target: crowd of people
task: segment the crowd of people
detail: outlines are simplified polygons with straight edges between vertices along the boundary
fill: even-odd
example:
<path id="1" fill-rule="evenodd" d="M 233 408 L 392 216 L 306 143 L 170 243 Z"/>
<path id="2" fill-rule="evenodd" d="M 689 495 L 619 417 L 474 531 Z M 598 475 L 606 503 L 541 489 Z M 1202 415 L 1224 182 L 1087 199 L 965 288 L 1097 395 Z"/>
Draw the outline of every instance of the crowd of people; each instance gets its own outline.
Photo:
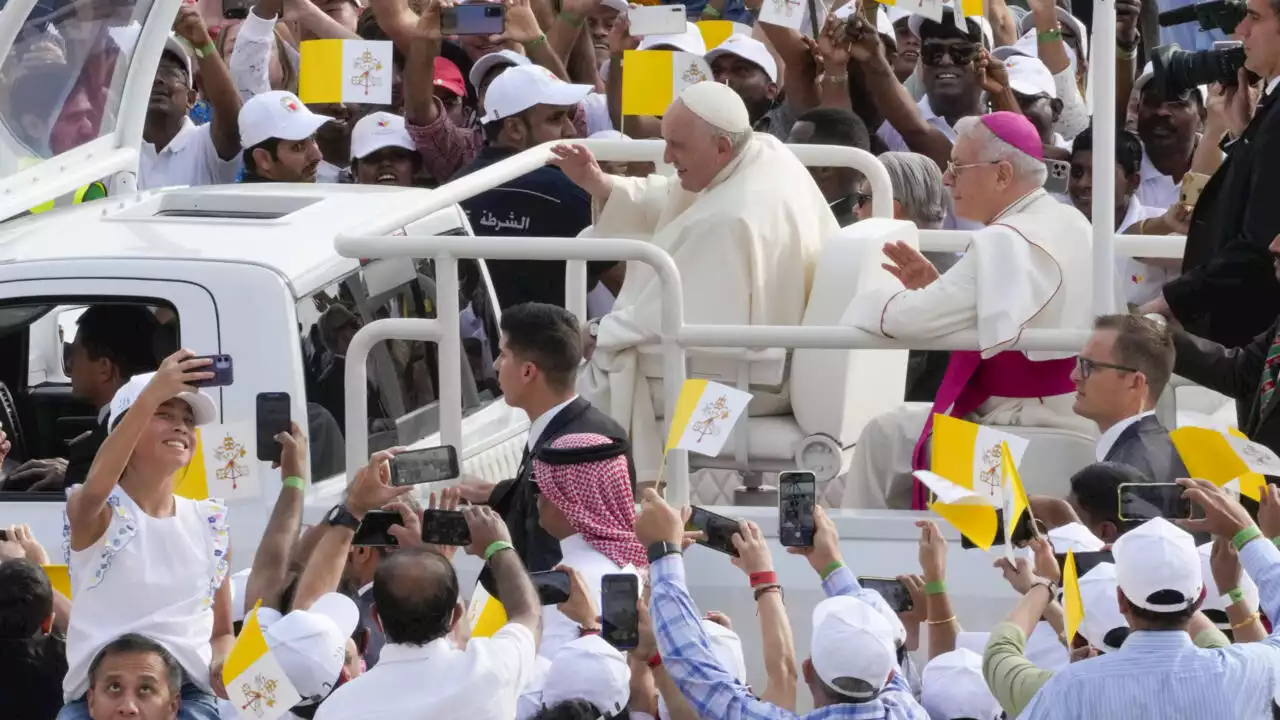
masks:
<path id="1" fill-rule="evenodd" d="M 785 144 L 843 145 L 876 154 L 891 177 L 893 217 L 921 229 L 971 230 L 965 253 L 920 252 L 906 242 L 884 246 L 884 268 L 899 284 L 856 295 L 840 323 L 908 342 L 976 331 L 975 352 L 912 353 L 904 406 L 870 420 L 854 447 L 843 506 L 925 510 L 931 498 L 912 472 L 929 466 L 933 417 L 941 413 L 1003 428 L 1047 428 L 1095 439 L 1095 463 L 1059 471 L 1063 492 L 1030 497 L 1037 524 L 1023 556 L 998 560 L 989 582 L 1003 578 L 1022 599 L 996 627 L 965 634 L 947 593 L 947 542 L 933 521 L 920 519 L 919 566 L 900 568 L 905 610 L 858 581 L 857 557 L 845 563 L 835 522 L 817 506 L 812 546 L 799 548 L 827 597 L 813 607 L 808 657 L 798 657 L 769 541 L 753 522 L 740 522 L 731 558 L 756 601 L 761 647 L 745 648 L 731 619 L 694 602 L 682 554 L 701 538 L 655 488 L 663 459 L 662 422 L 639 350 L 661 332 L 662 281 L 651 268 L 615 262 L 588 263 L 589 324 L 566 312 L 563 262 L 486 262 L 502 310 L 494 371 L 505 402 L 528 415 L 529 435 L 516 476 L 494 484 L 473 479 L 429 496 L 427 509 L 461 512 L 471 540 L 465 547 L 424 543 L 422 498 L 389 480 L 394 449 L 375 453 L 319 525 L 302 525 L 316 423 L 280 434 L 279 494 L 247 570 L 232 574 L 232 514 L 220 500 L 175 497 L 174 474 L 191 461 L 197 428 L 215 419 L 215 401 L 195 385 L 213 374 L 145 308 L 94 307 L 81 318 L 69 361 L 74 395 L 99 409 L 98 426 L 68 457 L 6 473 L 3 490 L 65 489 L 67 596 L 44 573 L 51 556 L 23 525 L 5 528 L 0 550 L 0 716 L 37 720 L 261 718 L 225 670 L 238 635 L 251 619 L 299 700 L 286 709 L 295 718 L 471 717 L 476 720 L 614 718 L 993 720 L 997 718 L 1269 718 L 1280 712 L 1280 642 L 1271 630 L 1280 600 L 1280 499 L 1269 487 L 1253 503 L 1189 473 L 1154 408 L 1176 373 L 1237 401 L 1242 434 L 1276 450 L 1280 216 L 1263 195 L 1280 181 L 1272 104 L 1280 71 L 1280 4 L 1251 0 L 1235 32 L 1248 58 L 1233 82 L 1181 88 L 1145 62 L 1157 44 L 1140 0 L 1117 1 L 1115 102 L 1128 111 L 1115 138 L 1114 219 L 1117 233 L 1188 236 L 1184 259 L 1116 257 L 1114 277 L 1096 278 L 1092 258 L 1093 170 L 1112 161 L 1094 156 L 1088 38 L 1110 37 L 1049 0 L 987 0 L 979 17 L 947 5 L 931 18 L 871 2 L 823 9 L 814 32 L 761 21 L 758 0 L 689 2 L 684 33 L 633 37 L 623 0 L 505 0 L 502 34 L 450 36 L 444 0 L 259 0 L 233 21 L 201 0 L 179 8 L 148 96 L 136 186 L 140 189 L 237 183 L 347 183 L 433 188 L 544 143 L 555 143 L 549 164 L 460 203 L 479 235 L 643 237 L 670 254 L 681 276 L 687 324 L 801 325 L 823 244 L 872 212 L 871 183 L 852 168 L 804 167 Z M 36 9 L 0 69 L 1 113 L 36 158 L 74 150 L 107 131 L 113 74 L 142 32 L 123 2 L 89 0 Z M 391 105 L 305 103 L 298 97 L 303 40 L 375 39 L 393 44 Z M 627 51 L 673 51 L 703 58 L 712 77 L 679 90 L 661 116 L 623 115 Z M 1134 521 L 1117 510 L 1120 485 L 1177 482 L 1198 519 Z M 602 586 L 620 576 L 638 584 L 636 642 L 610 643 L 601 619 Z M 560 140 L 663 138 L 665 174 L 649 163 L 599 162 L 587 148 Z M 1010 350 L 1024 329 L 1090 329 L 1086 346 L 1063 353 Z M 466 598 L 483 591 L 502 603 L 501 627 L 474 638 Z M 1082 614 L 1063 593 L 1065 552 L 1111 554 L 1079 574 Z M 393 546 L 352 542 L 373 511 L 397 512 Z M 786 383 L 753 392 L 751 415 L 783 414 L 790 403 Z M 545 604 L 532 578 L 550 570 L 567 574 L 568 598 Z M 484 562 L 478 588 L 462 587 L 453 560 L 460 549 Z M 697 21 L 735 20 L 734 33 L 709 48 Z M 1096 315 L 1097 282 L 1114 292 L 1113 313 Z M 765 685 L 747 684 L 747 657 L 763 665 Z M 358 330 L 335 311 L 333 335 Z"/>

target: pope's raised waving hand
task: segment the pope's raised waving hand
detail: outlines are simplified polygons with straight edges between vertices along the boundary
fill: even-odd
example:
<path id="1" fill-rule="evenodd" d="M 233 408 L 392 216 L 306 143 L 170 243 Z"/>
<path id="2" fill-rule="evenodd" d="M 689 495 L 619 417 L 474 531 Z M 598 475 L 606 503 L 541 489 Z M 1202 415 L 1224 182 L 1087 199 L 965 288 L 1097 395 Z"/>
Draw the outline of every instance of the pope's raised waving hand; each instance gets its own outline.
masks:
<path id="1" fill-rule="evenodd" d="M 591 195 L 593 199 L 603 203 L 607 201 L 612 191 L 612 182 L 610 176 L 604 172 L 589 149 L 581 145 L 566 143 L 551 147 L 551 151 L 555 157 L 551 160 L 552 164 L 560 168 L 572 181 Z"/>

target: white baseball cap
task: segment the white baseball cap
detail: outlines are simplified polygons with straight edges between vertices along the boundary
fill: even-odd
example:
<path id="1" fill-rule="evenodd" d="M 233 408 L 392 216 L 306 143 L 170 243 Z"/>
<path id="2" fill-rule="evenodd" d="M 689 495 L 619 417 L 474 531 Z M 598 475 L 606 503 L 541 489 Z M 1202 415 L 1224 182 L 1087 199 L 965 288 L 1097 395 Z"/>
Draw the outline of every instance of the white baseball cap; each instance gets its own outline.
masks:
<path id="1" fill-rule="evenodd" d="M 625 0 L 601 0 L 601 5 L 604 7 L 609 8 L 624 14 L 629 11 L 629 3 Z"/>
<path id="2" fill-rule="evenodd" d="M 1004 59 L 1009 78 L 1009 84 L 1011 89 L 1024 96 L 1035 96 L 1044 95 L 1054 99 L 1058 98 L 1055 84 L 1052 74 L 1040 59 L 1020 54 L 1015 54 Z"/>
<path id="3" fill-rule="evenodd" d="M 1186 610 L 1199 600 L 1204 590 L 1199 553 L 1191 535 L 1162 518 L 1153 518 L 1121 536 L 1113 545 L 1118 585 L 1131 604 L 1153 612 L 1174 613 Z"/>
<path id="4" fill-rule="evenodd" d="M 877 611 L 865 602 L 849 596 L 838 596 L 826 599 L 817 605 L 813 612 L 813 633 L 811 643 L 811 662 L 815 672 L 827 687 L 855 700 L 863 701 L 872 699 L 884 688 L 896 666 L 893 630 Z"/>
<path id="5" fill-rule="evenodd" d="M 1197 548 L 1201 559 L 1201 570 L 1205 585 L 1206 594 L 1201 610 L 1218 610 L 1225 613 L 1227 607 L 1231 604 L 1229 599 L 1223 594 L 1233 588 L 1222 589 L 1217 587 L 1212 572 L 1210 563 L 1213 543 L 1209 542 Z M 1257 586 L 1247 573 L 1242 573 L 1239 589 L 1243 591 L 1247 603 L 1254 607 L 1258 607 L 1259 599 L 1259 594 Z M 1230 629 L 1229 625 L 1221 629 Z"/>
<path id="6" fill-rule="evenodd" d="M 968 33 L 972 31 L 971 23 L 977 25 L 984 44 L 988 49 L 994 45 L 994 38 L 992 29 L 985 17 L 978 17 L 956 18 L 953 8 L 949 5 L 942 7 L 943 17 L 938 23 L 960 28 L 959 21 L 964 20 L 968 21 L 962 31 Z M 908 20 L 908 27 L 911 33 L 921 40 L 920 31 L 923 22 L 931 19 L 919 14 L 912 14 Z"/>
<path id="7" fill-rule="evenodd" d="M 482 121 L 487 124 L 515 115 L 537 105 L 572 106 L 583 100 L 593 89 L 590 85 L 565 83 L 544 67 L 530 64 L 514 67 L 499 75 L 488 88 L 484 102 L 486 113 Z"/>
<path id="8" fill-rule="evenodd" d="M 930 718 L 945 720 L 960 718 L 976 720 L 997 720 L 1002 717 L 1003 710 L 990 691 L 983 676 L 982 656 L 968 649 L 961 648 L 935 656 L 924 668 L 921 679 L 922 685 L 921 703 Z"/>
<path id="9" fill-rule="evenodd" d="M 155 374 L 155 371 L 134 376 L 118 390 L 111 401 L 108 425 L 108 432 L 112 431 L 141 394 Z M 217 421 L 217 408 L 212 398 L 201 391 L 179 393 L 176 397 L 190 405 L 197 427 Z"/>
<path id="10" fill-rule="evenodd" d="M 508 66 L 526 66 L 532 63 L 527 57 L 509 49 L 503 49 L 498 51 L 484 55 L 473 64 L 468 76 L 471 83 L 478 90 L 482 79 L 494 68 L 501 65 Z"/>
<path id="11" fill-rule="evenodd" d="M 639 46 L 638 50 L 676 50 L 703 56 L 707 53 L 705 41 L 700 29 L 694 23 L 686 21 L 685 31 L 681 33 L 652 35 L 643 37 Z"/>
<path id="12" fill-rule="evenodd" d="M 763 43 L 749 36 L 732 34 L 718 46 L 705 54 L 705 59 L 709 65 L 714 62 L 716 58 L 726 54 L 733 55 L 754 64 L 763 70 L 771 82 L 777 82 L 777 67 L 775 59 Z"/>
<path id="13" fill-rule="evenodd" d="M 1079 522 L 1072 522 L 1047 531 L 1048 538 L 1055 552 L 1064 554 L 1070 551 L 1076 553 L 1100 551 L 1105 547 L 1105 543 Z"/>
<path id="14" fill-rule="evenodd" d="M 629 699 L 631 674 L 626 658 L 618 651 L 597 635 L 590 635 L 568 642 L 555 654 L 545 676 L 542 692 L 542 704 L 548 707 L 567 700 L 579 699 L 586 700 L 608 716 L 617 716 L 626 708 Z"/>
<path id="15" fill-rule="evenodd" d="M 1099 563 L 1077 580 L 1084 612 L 1079 631 L 1093 648 L 1106 652 L 1118 651 L 1125 635 L 1121 634 L 1112 634 L 1116 629 L 1128 629 L 1127 621 L 1120 612 L 1116 597 L 1116 566 L 1112 563 Z"/>
<path id="16" fill-rule="evenodd" d="M 297 96 L 287 91 L 269 91 L 250 98 L 241 108 L 238 116 L 242 148 L 248 149 L 273 138 L 289 141 L 299 141 L 310 137 L 324 124 L 333 118 L 311 112 Z"/>
<path id="17" fill-rule="evenodd" d="M 351 152 L 353 160 L 362 159 L 381 149 L 395 147 L 416 152 L 416 146 L 406 129 L 404 118 L 400 115 L 379 111 L 366 116 L 356 123 L 351 134 Z"/>
<path id="18" fill-rule="evenodd" d="M 321 596 L 308 610 L 294 610 L 283 616 L 259 610 L 259 619 L 269 649 L 288 679 L 303 699 L 302 705 L 312 705 L 324 700 L 337 685 L 345 661 L 347 644 L 359 621 L 359 610 L 351 599 L 339 593 L 332 592 Z"/>

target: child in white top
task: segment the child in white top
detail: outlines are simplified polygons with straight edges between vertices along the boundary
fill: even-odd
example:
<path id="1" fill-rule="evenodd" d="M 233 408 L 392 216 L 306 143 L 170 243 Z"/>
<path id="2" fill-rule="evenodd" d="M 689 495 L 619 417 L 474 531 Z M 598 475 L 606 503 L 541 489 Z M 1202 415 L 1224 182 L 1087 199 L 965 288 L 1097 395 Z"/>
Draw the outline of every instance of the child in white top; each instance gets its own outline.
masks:
<path id="1" fill-rule="evenodd" d="M 156 373 L 135 376 L 118 391 L 110 405 L 109 434 L 95 457 L 84 484 L 69 491 L 64 532 L 74 598 L 67 641 L 68 672 L 63 685 L 66 702 L 58 720 L 78 720 L 89 716 L 84 700 L 92 658 L 113 639 L 134 632 L 158 642 L 177 659 L 185 674 L 179 720 L 204 720 L 218 715 L 212 692 L 225 696 L 220 677 L 222 663 L 234 642 L 230 592 L 227 577 L 229 546 L 225 504 L 217 500 L 196 501 L 174 496 L 174 474 L 191 461 L 196 441 L 195 427 L 216 421 L 217 411 L 214 401 L 191 384 L 215 376 L 203 369 L 211 362 L 183 349 L 165 359 Z"/>

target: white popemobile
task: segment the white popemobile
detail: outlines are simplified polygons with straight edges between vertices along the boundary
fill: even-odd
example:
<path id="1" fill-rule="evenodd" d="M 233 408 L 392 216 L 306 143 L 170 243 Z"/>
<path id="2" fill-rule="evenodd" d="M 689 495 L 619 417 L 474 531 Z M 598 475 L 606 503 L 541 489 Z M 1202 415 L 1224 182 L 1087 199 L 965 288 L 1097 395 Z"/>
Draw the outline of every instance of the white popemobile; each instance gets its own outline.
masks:
<path id="1" fill-rule="evenodd" d="M 268 463 L 254 461 L 253 430 L 258 393 L 288 392 L 294 419 L 345 426 L 345 447 L 313 448 L 313 457 L 345 458 L 348 475 L 375 447 L 455 445 L 465 472 L 493 482 L 514 475 L 524 447 L 529 419 L 497 399 L 492 367 L 499 313 L 482 259 L 569 259 L 569 287 L 584 286 L 585 260 L 622 258 L 652 265 L 664 282 L 664 332 L 640 364 L 647 377 L 665 380 L 667 411 L 689 371 L 745 389 L 791 381 L 792 415 L 743 419 L 718 459 L 671 454 L 666 471 L 669 498 L 756 520 L 776 539 L 775 494 L 761 487 L 761 476 L 796 467 L 815 471 L 824 504 L 839 505 L 853 443 L 867 419 L 902 402 L 907 349 L 836 324 L 855 293 L 892 280 L 879 268 L 881 243 L 896 238 L 934 250 L 963 250 L 964 232 L 917 232 L 911 224 L 892 220 L 888 174 L 872 156 L 846 147 L 791 146 L 805 164 L 855 166 L 871 180 L 877 219 L 844 228 L 824 246 L 803 324 L 797 328 L 684 326 L 676 268 L 666 253 L 634 240 L 476 238 L 457 202 L 544 164 L 550 151 L 539 146 L 434 191 L 355 185 L 237 185 L 135 192 L 143 118 L 161 50 L 180 0 L 98 0 L 64 8 L 52 27 L 64 36 L 97 36 L 103 26 L 141 25 L 136 47 L 109 67 L 92 67 L 95 56 L 66 59 L 102 75 L 101 131 L 58 155 L 27 140 L 33 123 L 57 124 L 34 98 L 7 96 L 0 103 L 0 220 L 0 297 L 0 423 L 12 442 L 11 460 L 55 457 L 97 418 L 73 400 L 62 356 L 79 313 L 92 303 L 133 303 L 153 310 L 176 341 L 200 354 L 230 354 L 236 367 L 234 384 L 212 390 L 220 423 L 203 435 L 204 464 L 191 471 L 230 503 L 234 568 L 248 567 L 280 485 Z M 845 557 L 859 575 L 888 576 L 917 571 L 918 512 L 834 510 Z M 985 629 L 1008 612 L 1012 593 L 990 568 L 992 556 L 959 548 L 959 535 L 944 528 L 952 544 L 949 593 L 961 621 Z M 753 604 L 740 573 L 714 551 L 696 547 L 687 553 L 693 594 L 701 606 L 741 618 L 734 627 L 750 647 L 760 647 Z M 1084 438 L 1045 431 L 1030 434 L 1023 476 L 1056 478 L 1027 489 L 1060 495 L 1070 470 L 1091 460 L 1092 445 Z M 26 522 L 56 556 L 62 537 L 62 496 L 55 493 L 0 493 L 0 526 Z M 0 11 L 1 78 L 26 50 L 50 9 L 36 0 L 9 0 Z M 805 561 L 776 549 L 774 561 L 793 607 L 810 608 L 822 594 Z M 344 493 L 340 461 L 308 488 L 305 522 L 315 523 Z M 589 141 L 601 160 L 658 160 L 661 141 Z M 101 179 L 109 189 L 109 198 L 20 218 L 23 213 Z M 1080 332 L 1026 332 L 1019 349 L 1076 349 L 1084 343 Z M 1126 237 L 1122 255 L 1180 257 L 1181 241 Z M 1110 277 L 1115 240 L 1110 232 L 1096 233 L 1096 276 Z M 344 372 L 323 374 L 311 361 L 321 344 L 346 362 Z M 1099 77 L 1099 127 L 1114 123 L 1109 79 Z M 807 653 L 810 617 L 798 611 L 790 617 L 801 658 Z M 759 684 L 763 674 L 759 652 L 746 652 L 750 677 Z M 229 475 L 218 466 L 242 448 L 248 457 Z M 957 336 L 934 348 L 973 348 L 975 338 Z M 567 297 L 568 307 L 585 315 L 585 292 Z M 1110 197 L 1108 173 L 1100 173 L 1095 197 Z M 1098 131 L 1098 157 L 1110 151 L 1108 132 Z M 339 296 L 357 312 L 330 311 Z"/>

